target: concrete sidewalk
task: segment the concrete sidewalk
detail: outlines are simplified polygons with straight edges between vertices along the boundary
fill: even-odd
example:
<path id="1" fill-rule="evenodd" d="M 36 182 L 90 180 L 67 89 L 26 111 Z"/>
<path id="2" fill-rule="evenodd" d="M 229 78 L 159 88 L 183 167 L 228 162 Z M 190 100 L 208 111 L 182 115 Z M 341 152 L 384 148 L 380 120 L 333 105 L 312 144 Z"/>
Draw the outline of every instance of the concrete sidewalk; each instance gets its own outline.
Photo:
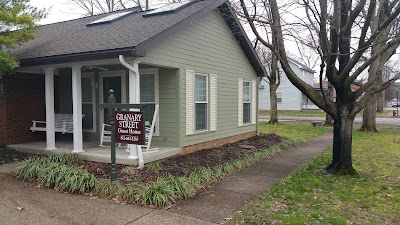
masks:
<path id="1" fill-rule="evenodd" d="M 135 224 L 205 224 L 226 223 L 225 218 L 230 218 L 247 202 L 272 186 L 275 182 L 291 173 L 298 167 L 326 149 L 332 142 L 332 133 L 328 133 L 310 141 L 286 150 L 269 159 L 264 160 L 254 165 L 225 178 L 213 187 L 200 193 L 191 199 L 178 202 L 175 206 L 168 210 L 159 210 L 136 206 L 115 203 L 111 200 L 97 198 L 86 195 L 78 195 L 58 192 L 43 188 L 36 187 L 30 183 L 15 180 L 9 173 L 12 165 L 0 165 L 0 225 L 5 224 Z"/>

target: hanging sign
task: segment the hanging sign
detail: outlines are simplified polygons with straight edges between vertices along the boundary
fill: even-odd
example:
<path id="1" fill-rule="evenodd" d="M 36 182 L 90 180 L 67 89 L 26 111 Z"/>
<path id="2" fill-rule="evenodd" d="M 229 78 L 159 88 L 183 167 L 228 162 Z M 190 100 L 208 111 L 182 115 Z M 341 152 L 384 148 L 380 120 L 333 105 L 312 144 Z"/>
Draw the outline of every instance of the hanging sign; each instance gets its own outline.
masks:
<path id="1" fill-rule="evenodd" d="M 122 143 L 144 145 L 145 141 L 144 123 L 143 112 L 121 111 L 116 111 L 114 115 L 115 115 L 115 142 Z"/>

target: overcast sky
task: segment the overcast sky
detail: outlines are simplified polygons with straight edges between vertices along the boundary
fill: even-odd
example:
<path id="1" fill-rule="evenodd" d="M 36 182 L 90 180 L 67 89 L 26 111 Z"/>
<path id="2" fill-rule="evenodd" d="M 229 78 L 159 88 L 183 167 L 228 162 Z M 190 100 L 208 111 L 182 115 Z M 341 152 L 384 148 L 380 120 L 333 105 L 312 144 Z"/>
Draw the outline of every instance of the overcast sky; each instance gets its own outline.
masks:
<path id="1" fill-rule="evenodd" d="M 78 18 L 82 17 L 85 13 L 85 11 L 77 6 L 69 0 L 30 0 L 31 5 L 35 6 L 39 8 L 44 8 L 48 9 L 48 16 L 44 19 L 39 22 L 41 24 L 46 24 L 59 22 Z M 150 7 L 155 8 L 168 1 L 158 0 L 150 0 Z M 155 7 L 151 7 L 152 5 Z"/>
<path id="2" fill-rule="evenodd" d="M 84 11 L 83 10 L 76 7 L 71 3 L 67 3 L 71 1 L 65 0 L 31 0 L 31 5 L 35 6 L 39 8 L 44 8 L 48 9 L 49 13 L 47 17 L 39 22 L 41 24 L 46 24 L 58 22 L 77 18 L 81 17 L 84 13 Z"/>

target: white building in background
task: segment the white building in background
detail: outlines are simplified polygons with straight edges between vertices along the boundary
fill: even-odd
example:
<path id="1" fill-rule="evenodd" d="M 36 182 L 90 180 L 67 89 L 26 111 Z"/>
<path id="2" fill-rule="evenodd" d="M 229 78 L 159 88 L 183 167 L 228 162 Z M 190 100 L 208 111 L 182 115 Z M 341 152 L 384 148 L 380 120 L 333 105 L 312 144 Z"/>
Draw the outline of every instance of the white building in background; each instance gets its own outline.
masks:
<path id="1" fill-rule="evenodd" d="M 302 93 L 289 81 L 286 75 L 281 68 L 279 64 L 279 69 L 281 76 L 281 83 L 277 90 L 277 106 L 278 110 L 296 110 L 300 111 L 304 109 L 318 109 L 318 107 L 316 106 Z M 297 75 L 301 79 L 312 86 L 314 85 L 314 75 L 315 71 L 301 63 L 293 59 L 289 58 L 289 64 L 292 69 Z M 259 110 L 270 110 L 270 95 L 268 79 L 264 77 L 261 82 L 259 86 Z"/>

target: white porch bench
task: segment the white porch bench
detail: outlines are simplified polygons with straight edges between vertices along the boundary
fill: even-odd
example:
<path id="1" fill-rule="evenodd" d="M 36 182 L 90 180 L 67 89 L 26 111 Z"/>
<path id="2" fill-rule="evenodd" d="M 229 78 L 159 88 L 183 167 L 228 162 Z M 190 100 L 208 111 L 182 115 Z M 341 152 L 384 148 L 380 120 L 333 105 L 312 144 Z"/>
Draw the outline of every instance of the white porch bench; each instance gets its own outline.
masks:
<path id="1" fill-rule="evenodd" d="M 55 127 L 55 132 L 61 132 L 62 134 L 69 133 L 73 133 L 73 115 L 71 114 L 67 114 L 55 113 L 54 121 Z M 39 121 L 33 120 L 32 123 L 33 123 L 31 128 L 30 126 L 30 130 L 33 132 L 38 131 L 46 131 L 46 121 Z"/>

